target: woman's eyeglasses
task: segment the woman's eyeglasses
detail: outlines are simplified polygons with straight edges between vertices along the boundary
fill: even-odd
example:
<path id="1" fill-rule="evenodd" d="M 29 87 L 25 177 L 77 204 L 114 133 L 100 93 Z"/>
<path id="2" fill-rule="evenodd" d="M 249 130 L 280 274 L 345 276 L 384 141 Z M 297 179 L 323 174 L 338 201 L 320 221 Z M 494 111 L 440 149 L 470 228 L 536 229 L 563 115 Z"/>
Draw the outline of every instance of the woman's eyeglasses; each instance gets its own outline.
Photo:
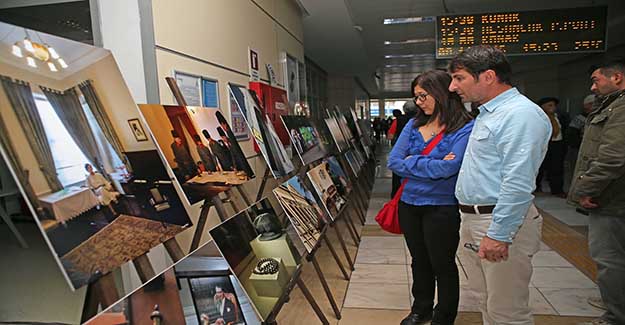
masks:
<path id="1" fill-rule="evenodd" d="M 427 93 L 419 93 L 421 94 L 417 94 L 414 98 L 415 103 L 416 102 L 418 101 L 422 101 L 422 102 L 426 100 L 428 95 Z"/>

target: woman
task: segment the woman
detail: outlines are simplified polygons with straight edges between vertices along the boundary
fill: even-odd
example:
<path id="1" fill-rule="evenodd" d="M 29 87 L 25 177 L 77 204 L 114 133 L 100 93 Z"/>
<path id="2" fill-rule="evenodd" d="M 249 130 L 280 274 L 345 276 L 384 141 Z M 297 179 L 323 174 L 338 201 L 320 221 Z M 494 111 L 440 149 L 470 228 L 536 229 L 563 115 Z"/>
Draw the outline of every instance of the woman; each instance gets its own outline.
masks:
<path id="1" fill-rule="evenodd" d="M 407 123 L 389 156 L 388 168 L 407 181 L 402 194 L 398 209 L 400 225 L 412 258 L 412 268 L 413 280 L 412 292 L 414 299 L 411 312 L 400 325 L 423 324 L 431 319 L 433 324 L 453 324 L 457 313 L 459 297 L 459 282 L 458 271 L 455 261 L 455 254 L 459 240 L 460 216 L 454 193 L 455 185 L 465 150 L 473 125 L 472 117 L 465 109 L 458 94 L 447 91 L 452 78 L 445 72 L 434 69 L 419 75 L 413 82 L 413 91 L 418 109 L 416 116 Z M 443 131 L 441 140 L 428 155 L 421 155 L 421 151 Z M 438 304 L 433 308 L 435 282 L 438 287 Z"/>
<path id="2" fill-rule="evenodd" d="M 117 198 L 121 193 L 115 191 L 113 187 L 109 181 L 105 179 L 103 175 L 99 173 L 94 170 L 92 164 L 85 164 L 85 168 L 88 173 L 86 181 L 86 186 L 90 188 L 94 193 L 97 197 L 99 201 L 102 205 L 109 205 L 113 201 L 117 202 Z"/>

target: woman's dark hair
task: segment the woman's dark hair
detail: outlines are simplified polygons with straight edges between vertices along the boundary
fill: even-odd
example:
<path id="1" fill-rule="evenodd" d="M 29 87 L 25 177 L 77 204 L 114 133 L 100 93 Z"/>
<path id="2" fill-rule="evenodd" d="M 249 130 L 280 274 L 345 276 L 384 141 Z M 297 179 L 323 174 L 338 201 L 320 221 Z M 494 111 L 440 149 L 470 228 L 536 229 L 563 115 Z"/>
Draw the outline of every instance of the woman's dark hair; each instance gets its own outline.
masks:
<path id="1" fill-rule="evenodd" d="M 454 57 L 449 63 L 448 68 L 449 72 L 453 73 L 459 70 L 464 69 L 476 79 L 478 79 L 481 73 L 488 70 L 493 70 L 501 83 L 511 85 L 511 75 L 512 73 L 511 66 L 506 57 L 503 51 L 496 47 L 488 45 L 476 45 L 465 50 Z"/>
<path id="2" fill-rule="evenodd" d="M 430 70 L 421 74 L 414 79 L 412 93 L 417 85 L 425 90 L 435 101 L 435 108 L 430 116 L 426 115 L 419 106 L 413 126 L 417 128 L 429 122 L 434 120 L 438 117 L 440 124 L 445 126 L 445 133 L 451 133 L 457 131 L 473 118 L 465 108 L 458 94 L 454 92 L 449 92 L 448 87 L 452 80 L 449 74 L 440 70 Z"/>

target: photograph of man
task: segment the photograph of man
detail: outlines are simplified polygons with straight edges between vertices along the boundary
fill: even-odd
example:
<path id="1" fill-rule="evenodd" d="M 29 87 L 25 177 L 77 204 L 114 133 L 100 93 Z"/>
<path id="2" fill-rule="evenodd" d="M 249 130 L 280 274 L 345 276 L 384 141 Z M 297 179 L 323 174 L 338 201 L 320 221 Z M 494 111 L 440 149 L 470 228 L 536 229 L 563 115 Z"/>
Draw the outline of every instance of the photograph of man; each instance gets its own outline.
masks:
<path id="1" fill-rule="evenodd" d="M 205 128 L 202 133 L 209 143 L 210 150 L 218 160 L 218 163 L 222 171 L 230 171 L 234 170 L 233 165 L 232 157 L 229 150 L 224 146 L 212 138 L 209 132 Z"/>
<path id="2" fill-rule="evenodd" d="M 121 194 L 115 190 L 110 182 L 100 173 L 94 170 L 93 166 L 90 164 L 85 164 L 85 169 L 88 173 L 85 183 L 86 187 L 90 188 L 97 197 L 99 202 L 103 205 L 108 205 L 112 202 L 117 202 L 117 198 Z"/>
<path id="3" fill-rule="evenodd" d="M 171 129 L 171 134 L 174 140 L 170 146 L 172 151 L 175 158 L 174 159 L 178 166 L 179 173 L 187 180 L 193 177 L 197 174 L 197 169 L 189 152 L 187 147 L 180 136 L 177 131 Z"/>
<path id="4" fill-rule="evenodd" d="M 216 292 L 213 298 L 214 303 L 216 307 L 219 316 L 218 320 L 224 321 L 224 324 L 230 324 L 239 322 L 239 307 L 235 295 L 232 293 L 224 292 L 222 288 L 217 286 L 215 289 Z"/>
<path id="5" fill-rule="evenodd" d="M 232 153 L 232 154 L 237 171 L 244 171 L 248 177 L 253 178 L 254 174 L 237 140 L 235 135 L 227 122 L 225 118 L 219 110 L 215 114 L 218 122 L 220 126 L 217 129 L 222 139 Z"/>
<path id="6" fill-rule="evenodd" d="M 196 134 L 193 138 L 196 145 L 197 152 L 205 169 L 209 172 L 213 172 L 217 171 L 217 164 L 214 157 L 209 148 L 202 143 L 200 136 Z"/>

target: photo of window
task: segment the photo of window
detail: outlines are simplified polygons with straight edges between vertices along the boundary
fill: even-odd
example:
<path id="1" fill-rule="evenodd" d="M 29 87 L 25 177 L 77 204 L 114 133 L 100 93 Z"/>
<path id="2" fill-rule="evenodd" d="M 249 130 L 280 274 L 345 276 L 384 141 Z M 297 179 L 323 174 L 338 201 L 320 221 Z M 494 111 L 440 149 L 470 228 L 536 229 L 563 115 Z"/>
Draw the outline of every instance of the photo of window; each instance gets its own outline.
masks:
<path id="1" fill-rule="evenodd" d="M 329 222 L 325 211 L 320 208 L 308 186 L 304 184 L 305 179 L 303 179 L 298 176 L 295 176 L 272 191 L 291 222 L 307 251 L 311 252 L 316 246 L 324 226 Z"/>
<path id="2" fill-rule="evenodd" d="M 220 110 L 216 108 L 142 104 L 139 107 L 158 146 L 181 184 L 187 199 L 192 204 L 226 189 L 230 186 L 243 184 L 255 176 L 228 122 Z"/>
<path id="3" fill-rule="evenodd" d="M 210 234 L 233 272 L 247 294 L 251 302 L 263 320 L 270 314 L 292 280 L 292 276 L 301 263 L 302 253 L 294 242 L 300 239 L 293 237 L 293 232 L 288 229 L 293 227 L 288 219 L 281 221 L 276 210 L 271 204 L 269 199 L 265 198 L 214 228 L 210 230 Z"/>
<path id="4" fill-rule="evenodd" d="M 110 51 L 34 31 L 28 31 L 46 40 L 49 45 L 67 51 L 60 54 L 75 55 L 82 59 L 77 64 L 53 73 L 43 64 L 37 68 L 25 64 L 17 56 L 0 62 L 0 149 L 1 157 L 17 184 L 16 194 L 23 203 L 19 209 L 22 214 L 32 214 L 70 287 L 74 290 L 95 282 L 103 276 L 119 270 L 125 265 L 133 268 L 132 261 L 191 227 L 192 223 L 153 143 L 145 137 L 137 109 Z M 0 22 L 0 31 L 15 42 L 24 40 L 23 30 Z"/>
<path id="5" fill-rule="evenodd" d="M 304 116 L 282 116 L 283 122 L 290 136 L 292 147 L 298 154 L 304 165 L 306 165 L 316 161 L 322 158 L 328 154 L 327 150 L 320 140 L 319 132 L 317 130 L 311 123 L 309 118 Z"/>

